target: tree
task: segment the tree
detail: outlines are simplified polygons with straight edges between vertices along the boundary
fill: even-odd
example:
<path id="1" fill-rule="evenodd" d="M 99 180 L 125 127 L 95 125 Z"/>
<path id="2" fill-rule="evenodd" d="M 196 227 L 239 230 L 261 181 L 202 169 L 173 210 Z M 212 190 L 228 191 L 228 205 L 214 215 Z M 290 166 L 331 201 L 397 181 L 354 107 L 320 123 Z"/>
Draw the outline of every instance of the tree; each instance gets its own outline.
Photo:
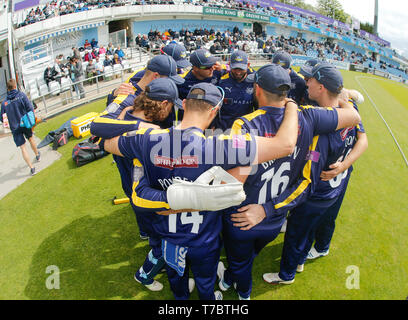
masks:
<path id="1" fill-rule="evenodd" d="M 360 23 L 360 29 L 372 34 L 374 34 L 374 26 L 371 24 L 367 22 L 365 23 Z"/>
<path id="2" fill-rule="evenodd" d="M 346 23 L 348 19 L 348 15 L 345 12 L 341 4 L 338 0 L 318 0 L 317 5 L 317 9 L 319 13 L 328 17 L 330 17 L 336 20 Z"/>

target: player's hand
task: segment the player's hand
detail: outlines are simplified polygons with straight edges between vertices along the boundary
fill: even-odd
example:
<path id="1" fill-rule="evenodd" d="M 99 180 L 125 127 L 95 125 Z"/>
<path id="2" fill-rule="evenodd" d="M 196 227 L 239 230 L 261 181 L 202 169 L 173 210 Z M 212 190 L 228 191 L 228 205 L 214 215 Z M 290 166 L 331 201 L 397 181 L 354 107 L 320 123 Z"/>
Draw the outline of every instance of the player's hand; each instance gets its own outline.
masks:
<path id="1" fill-rule="evenodd" d="M 292 107 L 294 106 L 298 107 L 297 102 L 290 98 L 285 98 L 285 107 L 292 106 Z"/>
<path id="2" fill-rule="evenodd" d="M 132 84 L 128 83 L 123 83 L 114 91 L 114 95 L 116 96 L 121 95 L 126 95 L 126 96 L 130 94 L 134 94 L 134 92 L 135 92 Z"/>
<path id="3" fill-rule="evenodd" d="M 223 70 L 222 69 L 222 64 L 221 66 L 220 62 L 217 61 L 213 66 L 213 69 L 219 71 Z"/>
<path id="4" fill-rule="evenodd" d="M 119 115 L 117 119 L 120 120 L 124 120 L 125 116 L 128 111 L 133 110 L 133 106 L 129 106 L 131 107 L 126 107 L 126 108 L 122 110 L 121 114 Z"/>
<path id="5" fill-rule="evenodd" d="M 231 214 L 231 221 L 235 222 L 234 226 L 239 228 L 244 231 L 252 229 L 254 227 L 265 219 L 266 215 L 265 211 L 263 206 L 258 204 L 251 204 L 238 209 L 239 213 Z"/>
<path id="6" fill-rule="evenodd" d="M 328 167 L 333 170 L 328 171 L 324 171 L 322 172 L 320 177 L 322 181 L 328 181 L 334 178 L 346 170 L 342 162 L 338 162 L 333 164 Z"/>

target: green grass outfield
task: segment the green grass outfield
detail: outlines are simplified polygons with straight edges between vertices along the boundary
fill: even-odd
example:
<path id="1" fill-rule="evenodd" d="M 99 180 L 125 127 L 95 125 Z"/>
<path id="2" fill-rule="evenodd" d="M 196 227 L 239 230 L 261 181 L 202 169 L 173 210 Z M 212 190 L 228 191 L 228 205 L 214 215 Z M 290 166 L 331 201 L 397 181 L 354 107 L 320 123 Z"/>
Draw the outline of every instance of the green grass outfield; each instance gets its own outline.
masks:
<path id="1" fill-rule="evenodd" d="M 72 148 L 80 141 L 72 137 L 69 144 L 58 149 L 62 158 L 17 188 L 0 201 L 0 299 L 173 299 L 165 273 L 158 277 L 164 284 L 164 291 L 157 293 L 150 292 L 133 280 L 133 274 L 143 261 L 149 249 L 147 241 L 140 241 L 134 215 L 129 205 L 112 205 L 111 201 L 114 196 L 123 197 L 119 176 L 110 156 L 77 169 L 71 158 Z M 359 107 L 369 139 L 369 149 L 357 163 L 339 217 L 329 256 L 306 264 L 304 273 L 297 275 L 295 283 L 289 286 L 270 286 L 262 280 L 262 273 L 278 271 L 283 241 L 282 234 L 256 257 L 254 266 L 252 299 L 276 300 L 283 299 L 405 299 L 408 295 L 408 169 L 391 136 L 366 95 L 366 102 Z M 408 87 L 369 75 L 349 72 L 344 72 L 346 86 L 364 92 L 357 82 L 356 77 L 373 100 L 393 131 L 403 150 L 408 154 Z M 105 101 L 99 101 L 65 113 L 39 125 L 36 129 L 36 135 L 42 138 L 50 131 L 57 128 L 72 116 L 79 116 L 92 111 L 103 111 Z M 56 265 L 60 271 L 60 288 L 52 290 L 46 288 L 47 266 Z M 349 266 L 357 266 L 359 271 L 359 289 L 347 289 L 348 277 L 357 273 L 347 273 Z M 224 294 L 224 299 L 237 299 L 236 293 L 231 291 Z M 191 299 L 199 298 L 195 289 Z"/>

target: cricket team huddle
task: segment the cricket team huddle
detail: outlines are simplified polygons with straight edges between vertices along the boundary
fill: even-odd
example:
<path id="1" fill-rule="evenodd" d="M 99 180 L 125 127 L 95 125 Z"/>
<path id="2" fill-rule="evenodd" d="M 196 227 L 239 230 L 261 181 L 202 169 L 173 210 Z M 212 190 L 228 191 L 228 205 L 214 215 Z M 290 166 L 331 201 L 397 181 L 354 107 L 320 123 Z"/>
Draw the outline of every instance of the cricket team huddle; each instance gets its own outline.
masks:
<path id="1" fill-rule="evenodd" d="M 101 148 L 113 155 L 119 171 L 123 188 L 135 214 L 141 238 L 149 241 L 150 251 L 133 278 L 151 291 L 161 291 L 164 285 L 154 278 L 165 269 L 172 293 L 177 300 L 188 299 L 195 287 L 201 300 L 223 300 L 222 291 L 235 290 L 240 300 L 250 300 L 252 287 L 252 269 L 254 261 L 263 248 L 276 239 L 281 232 L 285 233 L 280 268 L 262 275 L 264 281 L 271 284 L 293 284 L 297 272 L 303 272 L 305 260 L 328 256 L 337 217 L 346 191 L 354 163 L 369 146 L 357 107 L 364 99 L 358 91 L 343 88 L 343 77 L 334 65 L 314 59 L 309 60 L 297 73 L 291 67 L 292 57 L 284 51 L 276 52 L 271 62 L 254 71 L 251 67 L 246 53 L 238 50 L 233 52 L 227 65 L 222 64 L 204 48 L 193 51 L 188 60 L 184 46 L 174 42 L 162 48 L 161 54 L 150 59 L 146 67 L 133 73 L 128 80 L 108 95 L 106 110 L 91 123 L 91 132 Z M 219 261 L 223 248 L 226 256 L 226 262 Z"/>

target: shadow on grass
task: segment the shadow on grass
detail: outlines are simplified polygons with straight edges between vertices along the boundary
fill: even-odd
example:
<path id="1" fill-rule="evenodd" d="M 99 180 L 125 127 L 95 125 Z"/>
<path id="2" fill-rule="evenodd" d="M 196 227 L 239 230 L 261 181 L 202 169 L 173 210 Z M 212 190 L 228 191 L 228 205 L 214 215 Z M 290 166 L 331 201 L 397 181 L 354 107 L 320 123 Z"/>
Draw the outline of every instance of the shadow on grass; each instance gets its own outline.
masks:
<path id="1" fill-rule="evenodd" d="M 44 240 L 34 255 L 30 268 L 29 280 L 24 292 L 28 298 L 37 300 L 58 299 L 68 300 L 91 299 L 108 299 L 112 298 L 119 299 L 172 299 L 171 291 L 151 292 L 133 279 L 134 272 L 139 268 L 150 248 L 147 241 L 142 242 L 139 238 L 137 225 L 134 216 L 130 214 L 128 208 L 122 208 L 107 216 L 95 218 L 86 216 L 74 221 Z M 47 290 L 46 281 L 53 273 L 46 274 L 46 268 L 52 265 L 57 266 L 60 272 L 60 289 Z M 158 276 L 165 285 L 168 277 L 164 274 Z"/>
<path id="2" fill-rule="evenodd" d="M 281 287 L 276 285 L 271 285 L 265 282 L 262 277 L 264 273 L 279 272 L 281 255 L 283 246 L 283 239 L 277 238 L 261 251 L 259 255 L 255 258 L 252 271 L 252 286 L 251 299 L 257 299 L 257 296 L 265 293 L 275 291 Z M 223 300 L 237 300 L 238 296 L 237 292 L 231 288 L 227 292 L 223 292 Z M 224 250 L 222 250 L 221 255 L 221 259 L 226 267 L 228 266 Z M 217 282 L 216 290 L 218 290 L 218 280 Z"/>

